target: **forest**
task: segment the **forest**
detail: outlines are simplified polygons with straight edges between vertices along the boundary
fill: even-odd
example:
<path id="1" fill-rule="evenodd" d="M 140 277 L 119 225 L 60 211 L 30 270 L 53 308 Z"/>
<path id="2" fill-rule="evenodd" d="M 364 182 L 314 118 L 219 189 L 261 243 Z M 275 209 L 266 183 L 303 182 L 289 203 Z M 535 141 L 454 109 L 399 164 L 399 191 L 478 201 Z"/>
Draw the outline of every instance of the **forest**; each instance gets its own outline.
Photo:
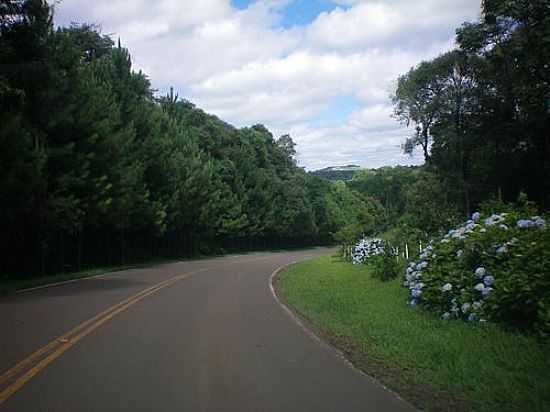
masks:
<path id="1" fill-rule="evenodd" d="M 92 265 L 111 265 L 154 259 L 217 253 L 227 251 L 333 243 L 335 233 L 348 222 L 360 222 L 367 206 L 360 196 L 352 193 L 345 185 L 335 185 L 307 174 L 295 162 L 295 145 L 289 135 L 276 138 L 261 124 L 238 129 L 204 112 L 172 91 L 158 97 L 145 73 L 133 71 L 130 52 L 90 24 L 53 28 L 51 7 L 43 0 L 22 1 L 2 1 L 0 9 L 0 141 L 3 147 L 0 160 L 0 210 L 2 222 L 0 274 L 13 277 L 74 271 Z"/>
<path id="2" fill-rule="evenodd" d="M 443 192 L 443 198 L 468 217 L 482 202 L 492 198 L 507 201 L 515 201 L 521 191 L 546 211 L 550 206 L 550 13 L 548 0 L 484 0 L 482 4 L 482 17 L 478 22 L 464 23 L 456 32 L 457 48 L 430 61 L 423 62 L 399 78 L 393 99 L 396 119 L 414 128 L 414 133 L 404 144 L 405 151 L 410 152 L 418 147 L 423 152 L 427 170 L 434 172 L 441 185 L 435 190 Z"/>
<path id="3" fill-rule="evenodd" d="M 241 250 L 353 242 L 361 234 L 385 233 L 389 239 L 428 239 L 461 221 L 487 201 L 515 202 L 521 194 L 544 210 L 550 209 L 550 69 L 550 24 L 547 1 L 484 1 L 481 21 L 463 24 L 457 31 L 457 49 L 420 64 L 398 78 L 393 99 L 396 119 L 414 132 L 403 144 L 404 151 L 423 150 L 425 166 L 386 168 L 356 172 L 351 180 L 331 182 L 306 172 L 297 165 L 295 145 L 290 135 L 276 137 L 262 124 L 238 129 L 196 107 L 172 89 L 163 96 L 153 89 L 146 73 L 133 70 L 130 51 L 89 23 L 54 28 L 52 9 L 45 0 L 3 0 L 0 4 L 0 167 L 0 210 L 2 221 L 0 275 L 13 277 L 76 271 L 84 267 Z"/>

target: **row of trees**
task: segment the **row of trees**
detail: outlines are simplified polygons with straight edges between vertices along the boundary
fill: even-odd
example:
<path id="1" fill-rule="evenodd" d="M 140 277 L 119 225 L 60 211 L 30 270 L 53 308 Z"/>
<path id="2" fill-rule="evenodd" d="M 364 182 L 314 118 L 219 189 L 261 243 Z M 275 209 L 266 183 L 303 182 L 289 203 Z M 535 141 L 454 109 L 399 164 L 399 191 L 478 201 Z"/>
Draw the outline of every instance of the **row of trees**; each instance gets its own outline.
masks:
<path id="1" fill-rule="evenodd" d="M 395 244 L 401 246 L 405 244 L 416 245 L 420 242 L 426 242 L 433 236 L 463 220 L 464 216 L 459 206 L 448 197 L 448 189 L 439 175 L 428 166 L 415 167 L 397 166 L 358 171 L 351 180 L 346 182 L 347 187 L 354 193 L 368 199 L 370 204 L 377 204 L 378 208 L 374 211 L 375 225 L 366 228 L 373 229 L 365 234 L 381 236 Z M 350 242 L 355 241 L 360 232 L 351 236 Z"/>
<path id="2" fill-rule="evenodd" d="M 367 224 L 374 201 L 351 193 L 345 185 L 336 185 L 308 175 L 294 162 L 295 148 L 289 135 L 277 139 L 262 125 L 237 129 L 206 113 L 172 92 L 157 98 L 145 73 L 133 71 L 129 51 L 88 25 L 77 25 L 53 30 L 52 11 L 45 0 L 3 0 L 0 4 L 0 145 L 0 218 L 2 222 L 0 273 L 17 275 L 77 270 L 86 265 L 113 264 L 144 259 L 214 252 L 224 249 L 269 247 L 331 242 L 340 228 L 348 223 Z"/>
<path id="3" fill-rule="evenodd" d="M 401 121 L 415 126 L 415 134 L 403 145 L 408 153 L 418 146 L 423 150 L 427 168 L 436 174 L 445 189 L 445 196 L 460 208 L 467 215 L 482 201 L 491 197 L 514 201 L 522 191 L 544 208 L 550 208 L 550 4 L 549 0 L 484 0 L 482 18 L 478 23 L 467 23 L 457 30 L 457 49 L 415 67 L 399 78 L 394 100 L 396 117 Z"/>

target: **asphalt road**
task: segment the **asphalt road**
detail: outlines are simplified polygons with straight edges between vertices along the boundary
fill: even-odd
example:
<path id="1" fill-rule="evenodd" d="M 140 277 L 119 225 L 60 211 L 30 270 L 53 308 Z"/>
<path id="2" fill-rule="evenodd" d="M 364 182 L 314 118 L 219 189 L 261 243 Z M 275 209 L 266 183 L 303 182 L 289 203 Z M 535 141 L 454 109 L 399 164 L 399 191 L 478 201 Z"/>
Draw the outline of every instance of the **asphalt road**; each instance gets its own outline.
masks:
<path id="1" fill-rule="evenodd" d="M 312 339 L 275 300 L 269 288 L 269 279 L 274 270 L 291 262 L 327 253 L 326 248 L 306 251 L 252 254 L 166 264 L 148 268 L 134 269 L 0 299 L 0 411 L 42 412 L 109 411 L 374 411 L 413 411 L 410 406 L 372 380 L 353 369 L 332 351 Z"/>

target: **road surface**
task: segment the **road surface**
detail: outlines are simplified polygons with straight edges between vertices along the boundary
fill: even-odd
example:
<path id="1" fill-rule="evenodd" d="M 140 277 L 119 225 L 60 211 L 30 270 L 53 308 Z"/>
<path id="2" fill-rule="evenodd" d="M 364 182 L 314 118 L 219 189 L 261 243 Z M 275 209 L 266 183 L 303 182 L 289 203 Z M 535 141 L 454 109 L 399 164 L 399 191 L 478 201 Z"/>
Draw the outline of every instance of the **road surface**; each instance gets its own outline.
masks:
<path id="1" fill-rule="evenodd" d="M 132 269 L 0 299 L 0 411 L 30 412 L 123 411 L 378 411 L 413 411 L 410 406 L 372 380 L 353 369 L 334 353 L 311 338 L 276 301 L 269 288 L 269 279 L 274 270 L 291 262 L 328 253 L 326 248 L 305 251 L 259 253 L 166 264 L 153 267 Z"/>

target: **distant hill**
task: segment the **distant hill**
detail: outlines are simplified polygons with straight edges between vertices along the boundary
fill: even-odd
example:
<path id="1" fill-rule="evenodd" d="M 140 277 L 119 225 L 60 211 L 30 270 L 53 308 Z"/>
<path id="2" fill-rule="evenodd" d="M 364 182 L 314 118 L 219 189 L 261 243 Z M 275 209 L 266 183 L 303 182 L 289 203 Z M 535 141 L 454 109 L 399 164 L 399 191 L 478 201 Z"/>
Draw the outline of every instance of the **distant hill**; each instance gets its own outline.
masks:
<path id="1" fill-rule="evenodd" d="M 356 172 L 362 169 L 359 165 L 347 165 L 345 166 L 334 166 L 328 167 L 314 171 L 310 172 L 312 175 L 329 180 L 341 180 L 346 181 L 352 179 Z"/>

